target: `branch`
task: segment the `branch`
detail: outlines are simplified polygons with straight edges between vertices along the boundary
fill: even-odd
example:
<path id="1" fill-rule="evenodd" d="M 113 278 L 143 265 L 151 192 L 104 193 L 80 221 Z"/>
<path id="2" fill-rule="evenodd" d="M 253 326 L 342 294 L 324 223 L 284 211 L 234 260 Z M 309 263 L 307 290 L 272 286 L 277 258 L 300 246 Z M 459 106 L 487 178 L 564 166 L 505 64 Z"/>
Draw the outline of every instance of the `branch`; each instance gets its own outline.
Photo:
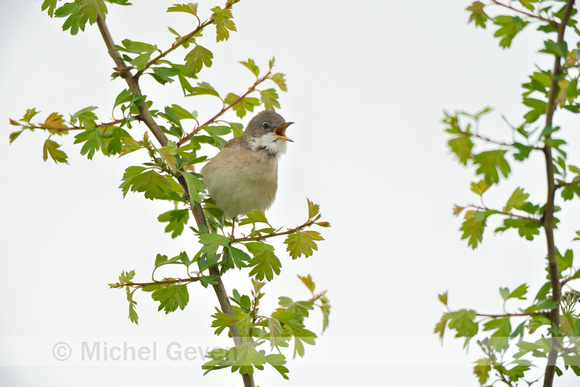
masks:
<path id="1" fill-rule="evenodd" d="M 142 97 L 143 95 L 137 80 L 131 73 L 131 69 L 121 58 L 120 54 L 115 47 L 113 39 L 104 20 L 101 16 L 97 16 L 97 23 L 99 30 L 108 50 L 109 54 L 114 61 L 118 69 L 120 69 L 120 75 L 126 82 L 132 94 Z M 139 115 L 141 119 L 151 131 L 161 145 L 166 146 L 168 142 L 167 138 L 155 121 L 145 103 L 143 103 L 139 108 Z"/>
<path id="2" fill-rule="evenodd" d="M 202 277 L 191 277 L 183 279 L 176 279 L 156 281 L 139 283 L 134 282 L 120 283 L 110 285 L 115 288 L 128 287 L 133 286 L 137 286 L 142 287 L 150 285 L 162 285 L 167 284 L 180 283 L 195 282 L 201 280 Z"/>
<path id="3" fill-rule="evenodd" d="M 242 95 L 230 104 L 225 106 L 213 117 L 177 142 L 177 147 L 179 147 L 193 136 L 198 133 L 201 129 L 209 125 L 222 115 L 228 110 L 238 103 L 255 90 L 257 86 L 266 80 L 270 76 L 271 72 L 270 70 L 266 75 L 261 78 L 258 78 L 254 84 Z"/>
<path id="4" fill-rule="evenodd" d="M 561 285 L 559 279 L 559 274 L 556 250 L 554 236 L 554 227 L 555 195 L 556 189 L 552 150 L 551 146 L 545 145 L 544 147 L 547 181 L 547 200 L 545 209 L 543 225 L 546 233 L 546 238 L 548 254 L 549 272 L 552 289 L 552 299 L 558 306 L 550 312 L 550 320 L 554 332 L 558 332 L 560 323 L 559 316 L 559 306 L 561 299 Z M 557 79 L 562 72 L 560 56 L 555 56 L 551 82 L 546 110 L 546 127 L 552 125 L 558 91 L 558 86 Z M 552 387 L 558 355 L 557 344 L 558 341 L 552 332 L 550 349 L 544 377 L 544 387 Z M 568 0 L 560 23 L 557 26 L 558 33 L 557 40 L 558 43 L 563 43 L 565 30 L 574 6 L 574 0 Z M 547 139 L 552 138 L 548 134 Z"/>
<path id="5" fill-rule="evenodd" d="M 550 19 L 545 18 L 540 15 L 533 14 L 516 8 L 510 5 L 506 4 L 500 2 L 495 0 L 490 0 L 497 5 L 507 8 L 513 11 L 529 17 L 538 19 L 547 22 L 551 23 L 554 27 L 558 28 L 559 24 L 555 21 Z"/>
<path id="6" fill-rule="evenodd" d="M 520 313 L 516 313 L 494 314 L 486 314 L 476 313 L 477 316 L 482 317 L 496 318 L 515 317 L 536 316 L 544 316 L 549 317 L 549 312 L 522 312 Z"/>
<path id="7" fill-rule="evenodd" d="M 179 47 L 183 45 L 189 41 L 195 35 L 206 27 L 214 22 L 213 18 L 206 21 L 198 26 L 195 30 L 173 43 L 171 47 L 154 58 L 147 63 L 144 68 L 138 71 L 134 76 L 135 79 L 137 79 L 149 68 L 154 64 L 160 60 Z"/>
<path id="8" fill-rule="evenodd" d="M 54 127 L 47 125 L 41 125 L 29 124 L 27 125 L 17 121 L 10 119 L 10 124 L 23 127 L 23 129 L 29 129 L 33 130 L 36 129 L 52 131 L 59 132 L 63 132 L 71 130 L 84 130 L 87 129 L 83 126 L 69 126 L 71 127 L 64 126 L 58 127 Z M 98 128 L 106 126 L 110 126 L 118 124 L 125 120 L 116 120 L 106 123 L 97 124 L 95 127 Z"/>
<path id="9" fill-rule="evenodd" d="M 138 96 L 143 96 L 138 83 L 138 79 L 131 75 L 130 69 L 122 59 L 119 53 L 115 48 L 115 44 L 104 20 L 98 15 L 97 20 L 98 26 L 109 53 L 115 63 L 117 68 L 121 69 L 120 74 L 127 84 L 132 93 Z M 218 299 L 222 311 L 227 314 L 234 316 L 234 312 L 228 297 L 227 292 L 221 278 L 218 267 L 213 267 L 209 269 L 210 274 L 215 278 L 216 284 L 212 285 Z M 151 131 L 162 146 L 168 145 L 168 140 L 155 121 L 145 103 L 143 103 L 139 108 L 140 117 Z M 191 206 L 191 210 L 195 219 L 199 229 L 203 229 L 208 230 L 207 222 L 202 208 L 199 203 L 195 202 Z M 240 332 L 235 323 L 229 327 L 232 336 L 236 347 L 243 344 Z M 253 377 L 248 374 L 243 374 L 242 376 L 245 387 L 254 387 Z M 180 175 L 179 182 L 183 186 L 184 192 L 188 192 L 185 180 Z"/>
<path id="10" fill-rule="evenodd" d="M 253 237 L 249 237 L 237 238 L 232 239 L 232 243 L 248 241 L 254 241 L 263 240 L 269 238 L 283 235 L 287 235 L 308 227 L 315 223 L 319 218 L 320 220 L 321 214 L 303 224 L 292 229 L 288 229 L 287 231 L 281 232 L 273 232 L 266 234 Z"/>
<path id="11" fill-rule="evenodd" d="M 515 214 L 511 212 L 495 210 L 487 207 L 475 205 L 473 204 L 468 204 L 466 208 L 470 208 L 478 210 L 487 211 L 493 211 L 495 215 L 496 214 L 506 215 L 506 216 L 519 218 L 536 222 L 540 224 L 542 224 L 541 220 L 539 219 L 527 216 Z"/>

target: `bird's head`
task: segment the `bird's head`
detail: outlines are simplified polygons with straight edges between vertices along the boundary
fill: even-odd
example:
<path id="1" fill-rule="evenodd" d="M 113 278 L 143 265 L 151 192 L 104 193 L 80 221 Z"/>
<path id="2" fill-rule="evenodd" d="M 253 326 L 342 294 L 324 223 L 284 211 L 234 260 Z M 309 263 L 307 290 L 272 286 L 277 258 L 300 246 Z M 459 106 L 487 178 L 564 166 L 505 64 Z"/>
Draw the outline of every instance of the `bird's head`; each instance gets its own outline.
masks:
<path id="1" fill-rule="evenodd" d="M 244 136 L 252 150 L 263 150 L 267 151 L 272 155 L 276 156 L 285 152 L 287 141 L 293 142 L 290 138 L 286 137 L 285 130 L 294 122 L 286 122 L 282 116 L 272 111 L 267 110 L 260 113 L 250 120 L 249 124 L 244 132 Z"/>

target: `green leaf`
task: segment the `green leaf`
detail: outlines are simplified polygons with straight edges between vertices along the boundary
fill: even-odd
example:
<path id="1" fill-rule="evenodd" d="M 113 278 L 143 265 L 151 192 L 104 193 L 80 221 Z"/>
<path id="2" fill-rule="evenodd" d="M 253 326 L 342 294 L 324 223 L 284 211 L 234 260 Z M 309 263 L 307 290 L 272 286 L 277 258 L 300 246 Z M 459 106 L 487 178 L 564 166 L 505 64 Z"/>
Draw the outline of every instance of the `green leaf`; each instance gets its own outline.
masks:
<path id="1" fill-rule="evenodd" d="M 494 34 L 495 37 L 501 37 L 500 44 L 501 47 L 504 48 L 510 47 L 513 39 L 528 23 L 519 17 L 517 16 L 512 16 L 500 15 L 494 18 L 494 24 L 498 26 L 498 30 Z"/>
<path id="2" fill-rule="evenodd" d="M 58 0 L 44 0 L 41 9 L 43 11 L 48 9 L 47 14 L 52 18 L 54 14 L 54 11 L 56 7 L 57 3 Z"/>
<path id="3" fill-rule="evenodd" d="M 313 293 L 315 289 L 315 285 L 310 274 L 309 273 L 306 277 L 298 275 L 298 277 L 307 288 L 308 288 L 311 293 Z"/>
<path id="4" fill-rule="evenodd" d="M 545 48 L 541 50 L 540 51 L 540 52 L 554 55 L 558 57 L 565 58 L 568 56 L 568 50 L 567 43 L 564 41 L 560 43 L 555 42 L 551 40 L 548 40 L 544 41 Z"/>
<path id="5" fill-rule="evenodd" d="M 485 4 L 480 1 L 475 1 L 465 9 L 470 12 L 469 22 L 473 22 L 477 26 L 484 28 L 486 27 L 486 23 L 489 17 L 484 10 Z"/>
<path id="6" fill-rule="evenodd" d="M 211 233 L 205 233 L 199 235 L 199 239 L 200 243 L 204 245 L 201 251 L 209 255 L 215 254 L 220 246 L 226 247 L 230 245 L 231 240 L 230 238 L 219 234 Z"/>
<path id="7" fill-rule="evenodd" d="M 74 144 L 84 143 L 81 149 L 81 155 L 87 155 L 87 159 L 92 159 L 96 151 L 97 151 L 102 147 L 106 145 L 101 133 L 100 130 L 92 128 L 80 133 L 75 136 Z"/>
<path id="8" fill-rule="evenodd" d="M 90 0 L 78 1 L 78 0 L 73 3 L 67 3 L 54 11 L 54 17 L 61 18 L 67 17 L 63 25 L 63 31 L 70 30 L 71 35 L 76 35 L 80 28 L 80 30 L 84 31 L 87 22 L 94 24 L 99 16 L 105 20 L 107 9 L 104 0 Z M 49 11 L 55 7 L 51 7 L 52 3 L 48 3 Z"/>
<path id="9" fill-rule="evenodd" d="M 285 76 L 285 74 L 281 73 L 276 73 L 272 75 L 271 74 L 270 79 L 283 91 L 287 91 L 287 86 Z"/>
<path id="10" fill-rule="evenodd" d="M 253 59 L 249 59 L 246 61 L 240 61 L 239 63 L 243 65 L 243 66 L 247 68 L 257 77 L 259 76 L 260 71 L 258 67 Z"/>
<path id="11" fill-rule="evenodd" d="M 524 189 L 519 187 L 514 190 L 511 196 L 508 200 L 506 205 L 503 210 L 505 212 L 509 212 L 513 209 L 521 209 L 525 202 L 528 198 L 530 194 L 524 193 Z"/>
<path id="12" fill-rule="evenodd" d="M 143 192 L 146 199 L 167 199 L 180 200 L 181 196 L 175 190 L 179 188 L 179 185 L 174 186 L 169 178 L 161 175 L 153 170 L 147 170 L 143 167 L 132 166 L 127 168 L 123 177 L 123 183 L 119 186 L 123 191 L 123 196 L 125 196 L 129 190 L 133 192 Z"/>
<path id="13" fill-rule="evenodd" d="M 188 13 L 196 16 L 197 14 L 198 3 L 189 3 L 187 4 L 175 4 L 167 9 L 167 12 L 179 12 Z"/>
<path id="14" fill-rule="evenodd" d="M 461 239 L 468 239 L 468 245 L 474 250 L 482 240 L 484 230 L 486 226 L 486 220 L 489 215 L 487 212 L 470 210 L 466 212 L 464 217 L 464 221 L 460 229 L 463 233 Z"/>
<path id="15" fill-rule="evenodd" d="M 486 180 L 482 180 L 476 183 L 474 182 L 471 183 L 471 191 L 475 193 L 480 196 L 482 196 L 492 185 L 491 183 L 484 181 Z"/>
<path id="16" fill-rule="evenodd" d="M 197 203 L 201 203 L 201 198 L 199 194 L 200 192 L 205 193 L 205 187 L 203 183 L 200 178 L 189 172 L 181 171 L 180 173 L 185 179 L 190 197 Z"/>
<path id="17" fill-rule="evenodd" d="M 272 89 L 261 90 L 260 93 L 261 98 L 261 102 L 266 110 L 274 110 L 274 108 L 280 108 L 280 105 L 278 101 L 278 95 L 275 89 L 271 88 Z"/>
<path id="18" fill-rule="evenodd" d="M 509 165 L 505 158 L 506 150 L 493 150 L 491 151 L 485 151 L 478 154 L 474 155 L 473 160 L 474 164 L 479 166 L 475 172 L 479 175 L 483 175 L 485 181 L 489 183 L 499 183 L 499 173 L 500 173 L 507 178 L 511 170 Z"/>
<path id="19" fill-rule="evenodd" d="M 443 315 L 449 320 L 449 328 L 457 331 L 455 337 L 465 337 L 464 347 L 466 347 L 470 339 L 476 335 L 479 329 L 478 325 L 475 321 L 476 313 L 474 310 L 469 310 L 463 309 L 458 311 L 450 312 Z"/>
<path id="20" fill-rule="evenodd" d="M 308 210 L 308 215 L 309 221 L 318 215 L 319 215 L 319 205 L 312 202 L 308 199 L 307 198 Z"/>
<path id="21" fill-rule="evenodd" d="M 165 232 L 171 232 L 171 237 L 175 238 L 183 233 L 184 228 L 188 221 L 189 217 L 189 209 L 181 209 L 179 210 L 174 210 L 168 211 L 158 216 L 158 220 L 161 222 L 169 222 L 165 229 Z"/>
<path id="22" fill-rule="evenodd" d="M 114 103 L 114 107 L 116 107 L 121 104 L 124 103 L 132 101 L 132 97 L 133 95 L 129 89 L 123 89 L 116 98 Z"/>
<path id="23" fill-rule="evenodd" d="M 250 97 L 246 97 L 240 100 L 238 95 L 231 93 L 230 92 L 223 101 L 228 105 L 232 105 L 233 104 L 232 108 L 236 113 L 238 117 L 242 118 L 246 115 L 248 111 L 253 112 L 255 107 L 260 105 L 260 100 L 256 98 Z"/>
<path id="24" fill-rule="evenodd" d="M 479 382 L 482 386 L 485 384 L 489 377 L 489 373 L 491 370 L 491 363 L 489 359 L 485 358 L 481 358 L 476 361 L 476 365 L 474 367 L 474 373 L 478 378 Z"/>
<path id="25" fill-rule="evenodd" d="M 65 152 L 59 149 L 61 145 L 49 139 L 47 139 L 44 144 L 43 149 L 43 160 L 46 161 L 49 155 L 53 159 L 55 163 L 63 163 L 68 164 L 67 156 Z"/>
<path id="26" fill-rule="evenodd" d="M 274 274 L 279 275 L 281 270 L 281 263 L 275 255 L 273 246 L 262 242 L 247 242 L 243 244 L 254 257 L 249 261 L 249 266 L 254 267 L 248 275 L 255 276 L 256 280 L 260 281 L 265 279 L 270 282 L 273 278 Z"/>
<path id="27" fill-rule="evenodd" d="M 511 331 L 511 324 L 509 318 L 497 318 L 487 322 L 484 325 L 484 331 L 496 330 L 489 339 L 488 345 L 493 348 L 499 351 L 503 350 L 507 348 Z"/>
<path id="28" fill-rule="evenodd" d="M 287 246 L 287 250 L 292 258 L 295 259 L 301 256 L 308 257 L 313 254 L 313 250 L 317 250 L 317 246 L 315 241 L 325 240 L 324 239 L 319 232 L 311 230 L 305 230 L 296 232 L 289 235 L 284 242 Z"/>
<path id="29" fill-rule="evenodd" d="M 518 218 L 508 218 L 503 221 L 504 225 L 499 227 L 494 230 L 494 232 L 503 232 L 510 228 L 514 228 L 518 230 L 518 234 L 528 240 L 533 240 L 534 236 L 539 235 L 540 231 L 541 224 L 537 221 L 532 219 Z"/>
<path id="30" fill-rule="evenodd" d="M 177 284 L 169 284 L 161 288 L 160 288 L 152 293 L 153 300 L 161 302 L 158 308 L 159 311 L 164 310 L 166 314 L 173 312 L 179 308 L 183 311 L 189 300 L 189 296 L 186 284 L 181 285 Z"/>
<path id="31" fill-rule="evenodd" d="M 166 67 L 154 67 L 152 69 L 153 73 L 151 74 L 155 80 L 161 84 L 169 83 L 173 82 L 172 76 L 173 77 L 180 74 L 180 70 L 176 68 Z"/>
<path id="32" fill-rule="evenodd" d="M 522 300 L 526 300 L 525 294 L 526 296 L 528 289 L 529 288 L 527 284 L 523 284 L 510 293 L 508 299 L 511 298 L 516 298 Z"/>
<path id="33" fill-rule="evenodd" d="M 211 9 L 213 22 L 216 26 L 216 40 L 217 42 L 229 39 L 229 31 L 237 31 L 233 20 L 233 16 L 231 10 L 227 8 L 223 9 L 218 6 Z"/>
<path id="34" fill-rule="evenodd" d="M 184 75 L 191 77 L 193 77 L 200 72 L 203 66 L 211 67 L 212 63 L 213 56 L 212 52 L 205 48 L 197 44 L 185 57 Z"/>
<path id="35" fill-rule="evenodd" d="M 468 160 L 469 160 L 473 157 L 472 150 L 474 145 L 470 138 L 470 134 L 460 133 L 456 135 L 458 137 L 453 138 L 448 141 L 448 145 L 450 149 L 456 156 L 461 164 L 466 165 Z"/>
<path id="36" fill-rule="evenodd" d="M 209 83 L 205 82 L 200 82 L 196 87 L 192 87 L 190 93 L 190 95 L 212 95 L 217 97 L 220 98 L 219 94 Z"/>

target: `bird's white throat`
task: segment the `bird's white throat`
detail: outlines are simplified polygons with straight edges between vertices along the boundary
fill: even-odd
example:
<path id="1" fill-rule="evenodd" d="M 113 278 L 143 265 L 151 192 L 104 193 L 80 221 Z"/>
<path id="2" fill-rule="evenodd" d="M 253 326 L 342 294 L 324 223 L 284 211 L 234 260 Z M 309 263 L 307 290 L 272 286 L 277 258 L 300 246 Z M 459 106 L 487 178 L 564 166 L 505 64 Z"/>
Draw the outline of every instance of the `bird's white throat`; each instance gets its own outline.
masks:
<path id="1" fill-rule="evenodd" d="M 250 138 L 248 141 L 250 148 L 255 151 L 261 149 L 261 148 L 266 150 L 273 155 L 278 156 L 286 152 L 287 143 L 283 140 L 279 140 L 277 136 L 273 133 L 267 133 L 260 137 Z"/>

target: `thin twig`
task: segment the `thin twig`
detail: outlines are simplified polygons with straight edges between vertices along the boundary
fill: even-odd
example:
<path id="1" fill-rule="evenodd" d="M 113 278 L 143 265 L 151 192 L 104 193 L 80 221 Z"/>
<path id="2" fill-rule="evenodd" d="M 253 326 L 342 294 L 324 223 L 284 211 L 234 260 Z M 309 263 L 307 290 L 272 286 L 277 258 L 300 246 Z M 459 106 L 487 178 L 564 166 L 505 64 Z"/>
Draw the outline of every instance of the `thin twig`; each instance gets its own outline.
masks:
<path id="1" fill-rule="evenodd" d="M 322 215 L 318 215 L 318 216 L 301 225 L 283 232 L 272 232 L 267 234 L 251 237 L 234 238 L 231 243 L 250 241 L 254 241 L 263 240 L 269 238 L 283 235 L 287 235 L 308 227 L 315 223 Z"/>
<path id="2" fill-rule="evenodd" d="M 182 283 L 195 282 L 201 280 L 202 277 L 190 277 L 185 279 L 181 278 L 168 280 L 155 281 L 149 282 L 140 282 L 142 283 L 136 282 L 118 283 L 113 287 L 122 287 L 137 286 L 142 287 L 152 285 L 163 285 L 177 283 Z"/>
<path id="3" fill-rule="evenodd" d="M 535 18 L 543 21 L 551 23 L 554 27 L 558 27 L 558 23 L 554 20 L 549 19 L 545 18 L 540 15 L 533 14 L 516 8 L 508 4 L 505 4 L 495 0 L 490 0 L 497 5 L 507 8 L 513 11 L 529 17 Z"/>
<path id="4" fill-rule="evenodd" d="M 516 313 L 494 314 L 488 314 L 476 313 L 477 316 L 482 317 L 496 318 L 513 317 L 519 317 L 540 316 L 544 316 L 549 317 L 549 313 L 547 312 L 522 312 L 520 313 Z"/>
<path id="5" fill-rule="evenodd" d="M 138 79 L 146 70 L 173 51 L 187 42 L 200 31 L 206 27 L 214 22 L 214 18 L 211 18 L 206 21 L 198 26 L 195 30 L 179 39 L 179 40 L 173 43 L 171 47 L 154 58 L 147 63 L 144 68 L 136 72 L 134 76 L 135 79 Z"/>
<path id="6" fill-rule="evenodd" d="M 222 115 L 228 110 L 238 103 L 255 90 L 257 86 L 266 80 L 270 76 L 271 72 L 270 70 L 266 75 L 261 78 L 258 78 L 254 84 L 243 94 L 230 104 L 225 106 L 213 117 L 190 133 L 177 142 L 177 147 L 179 147 L 202 129 L 212 123 L 218 118 Z"/>

